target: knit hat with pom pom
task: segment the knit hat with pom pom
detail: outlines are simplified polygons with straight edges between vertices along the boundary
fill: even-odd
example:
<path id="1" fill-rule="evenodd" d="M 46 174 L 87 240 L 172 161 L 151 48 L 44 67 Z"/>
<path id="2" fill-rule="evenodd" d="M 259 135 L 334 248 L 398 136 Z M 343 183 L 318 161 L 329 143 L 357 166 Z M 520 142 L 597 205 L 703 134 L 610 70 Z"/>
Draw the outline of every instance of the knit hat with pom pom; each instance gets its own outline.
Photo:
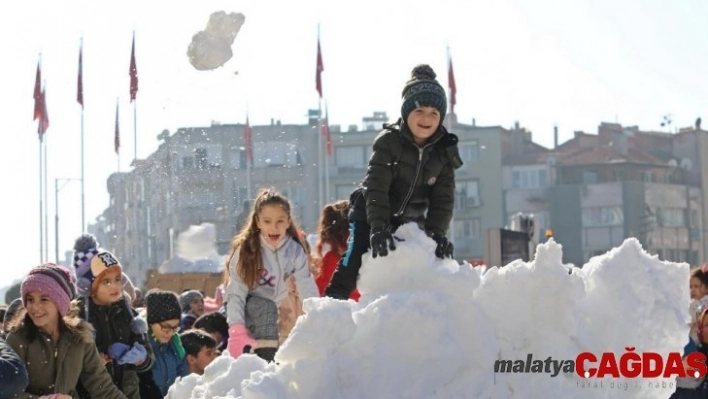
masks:
<path id="1" fill-rule="evenodd" d="M 444 119 L 446 114 L 447 104 L 447 99 L 445 91 L 441 85 L 437 82 L 435 73 L 429 65 L 423 64 L 414 67 L 411 73 L 411 78 L 406 84 L 402 93 L 403 102 L 401 108 L 401 115 L 405 123 L 410 112 L 419 107 L 428 106 L 435 108 L 440 112 L 440 117 L 441 123 Z"/>
<path id="2" fill-rule="evenodd" d="M 83 296 L 87 296 L 94 292 L 98 287 L 96 280 L 100 281 L 102 275 L 107 272 L 115 270 L 122 272 L 121 265 L 113 254 L 100 248 L 95 236 L 88 234 L 84 234 L 76 240 L 74 247 L 74 265 L 76 268 L 77 286 L 79 293 Z"/>

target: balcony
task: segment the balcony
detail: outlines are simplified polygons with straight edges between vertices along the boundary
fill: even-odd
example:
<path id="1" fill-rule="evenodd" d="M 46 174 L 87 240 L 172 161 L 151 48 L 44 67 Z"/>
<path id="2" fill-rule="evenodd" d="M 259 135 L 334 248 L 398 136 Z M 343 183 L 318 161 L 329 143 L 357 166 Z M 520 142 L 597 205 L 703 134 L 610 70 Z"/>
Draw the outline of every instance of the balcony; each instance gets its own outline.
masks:
<path id="1" fill-rule="evenodd" d="M 468 197 L 465 195 L 461 195 L 457 194 L 455 200 L 455 211 L 462 211 L 470 209 L 482 206 L 480 196 Z"/>
<path id="2" fill-rule="evenodd" d="M 548 199 L 547 189 L 531 189 L 533 190 L 528 190 L 526 196 L 526 200 L 531 203 L 547 203 Z"/>

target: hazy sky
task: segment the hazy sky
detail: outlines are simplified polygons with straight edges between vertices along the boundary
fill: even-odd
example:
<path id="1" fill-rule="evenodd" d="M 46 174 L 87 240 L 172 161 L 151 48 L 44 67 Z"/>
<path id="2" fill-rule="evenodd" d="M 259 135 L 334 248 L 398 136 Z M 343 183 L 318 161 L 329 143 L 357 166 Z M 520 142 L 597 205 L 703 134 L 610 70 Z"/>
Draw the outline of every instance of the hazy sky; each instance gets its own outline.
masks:
<path id="1" fill-rule="evenodd" d="M 212 120 L 227 123 L 244 122 L 248 106 L 251 124 L 269 124 L 272 117 L 285 123 L 306 123 L 307 108 L 316 108 L 315 73 L 317 26 L 319 21 L 324 64 L 323 85 L 332 124 L 359 124 L 362 117 L 380 109 L 395 118 L 399 111 L 401 90 L 414 64 L 430 63 L 446 88 L 446 46 L 451 48 L 457 83 L 457 117 L 467 124 L 511 126 L 517 120 L 534 133 L 535 140 L 550 147 L 554 123 L 559 126 L 561 141 L 571 137 L 574 130 L 594 132 L 600 122 L 607 121 L 659 130 L 663 115 L 671 114 L 676 127 L 688 126 L 708 108 L 707 56 L 708 42 L 708 4 L 699 0 L 629 0 L 555 1 L 551 0 L 421 1 L 362 0 L 351 4 L 326 0 L 272 1 L 211 1 L 187 2 L 126 0 L 118 2 L 28 0 L 0 3 L 0 46 L 3 52 L 0 111 L 5 140 L 0 161 L 6 188 L 0 206 L 4 227 L 0 241 L 7 256 L 0 287 L 19 277 L 39 261 L 38 180 L 38 141 L 32 117 L 34 76 L 39 52 L 42 56 L 51 125 L 48 132 L 50 260 L 54 253 L 54 179 L 80 176 L 80 107 L 75 100 L 80 37 L 84 38 L 84 79 L 87 223 L 108 207 L 106 178 L 119 167 L 112 147 L 116 99 L 120 98 L 122 145 L 120 168 L 126 172 L 133 157 L 133 108 L 129 101 L 129 61 L 132 31 L 136 31 L 136 54 L 140 83 L 137 101 L 138 157 L 144 157 L 157 148 L 156 136 L 164 129 L 209 125 Z M 185 55 L 193 34 L 205 27 L 211 11 L 243 12 L 247 19 L 233 45 L 234 58 L 222 68 L 209 72 L 194 70 Z M 80 231 L 80 183 L 72 182 L 59 192 L 61 252 L 70 248 Z"/>

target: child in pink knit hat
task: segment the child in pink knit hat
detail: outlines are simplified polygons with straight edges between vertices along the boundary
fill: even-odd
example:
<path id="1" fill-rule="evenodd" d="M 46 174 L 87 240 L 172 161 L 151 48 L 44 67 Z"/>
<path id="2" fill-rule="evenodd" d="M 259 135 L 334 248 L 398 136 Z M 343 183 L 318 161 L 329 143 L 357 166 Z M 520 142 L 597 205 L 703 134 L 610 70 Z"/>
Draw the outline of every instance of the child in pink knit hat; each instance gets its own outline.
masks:
<path id="1" fill-rule="evenodd" d="M 7 342 L 25 363 L 29 379 L 29 383 L 24 392 L 26 397 L 37 397 L 50 396 L 57 399 L 72 399 L 79 381 L 92 398 L 125 399 L 125 395 L 113 384 L 100 358 L 94 342 L 91 325 L 78 318 L 75 311 L 70 311 L 71 301 L 76 293 L 74 281 L 68 269 L 49 263 L 33 268 L 22 282 L 20 290 L 24 308 L 18 316 L 12 320 Z"/>

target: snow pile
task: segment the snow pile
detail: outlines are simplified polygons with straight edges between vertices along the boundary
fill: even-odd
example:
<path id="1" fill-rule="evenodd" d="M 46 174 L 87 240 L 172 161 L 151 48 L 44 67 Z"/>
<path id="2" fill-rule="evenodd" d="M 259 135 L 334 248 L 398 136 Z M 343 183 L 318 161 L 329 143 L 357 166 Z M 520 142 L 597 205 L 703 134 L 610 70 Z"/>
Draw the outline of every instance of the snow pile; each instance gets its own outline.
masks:
<path id="1" fill-rule="evenodd" d="M 224 257 L 218 254 L 216 244 L 216 228 L 214 224 L 208 223 L 203 223 L 197 226 L 195 225 L 190 226 L 187 230 L 179 234 L 176 243 L 176 256 L 162 264 L 159 269 L 160 273 L 203 272 L 222 272 L 225 266 L 225 261 Z"/>
<path id="2" fill-rule="evenodd" d="M 373 259 L 365 254 L 359 286 L 362 296 L 359 303 L 320 298 L 305 301 L 306 315 L 301 318 L 277 356 L 278 365 L 268 364 L 249 354 L 235 361 L 224 355 L 207 368 L 205 376 L 190 375 L 173 385 L 168 398 L 308 398 L 327 397 L 348 398 L 371 397 L 422 398 L 521 398 L 544 397 L 603 398 L 615 397 L 668 398 L 673 388 L 655 388 L 653 384 L 670 383 L 674 380 L 581 379 L 574 374 L 530 373 L 494 373 L 495 360 L 526 360 L 529 354 L 536 360 L 573 360 L 582 351 L 624 353 L 624 347 L 636 347 L 636 353 L 648 351 L 663 353 L 681 350 L 687 337 L 688 265 L 661 261 L 644 253 L 636 240 L 630 239 L 606 254 L 592 259 L 583 269 L 570 269 L 562 263 L 562 246 L 552 242 L 539 246 L 534 262 L 513 262 L 503 268 L 490 268 L 483 276 L 479 270 L 450 260 L 440 261 L 433 256 L 434 243 L 414 226 L 406 224 L 395 234 L 403 240 L 388 257 Z"/>

